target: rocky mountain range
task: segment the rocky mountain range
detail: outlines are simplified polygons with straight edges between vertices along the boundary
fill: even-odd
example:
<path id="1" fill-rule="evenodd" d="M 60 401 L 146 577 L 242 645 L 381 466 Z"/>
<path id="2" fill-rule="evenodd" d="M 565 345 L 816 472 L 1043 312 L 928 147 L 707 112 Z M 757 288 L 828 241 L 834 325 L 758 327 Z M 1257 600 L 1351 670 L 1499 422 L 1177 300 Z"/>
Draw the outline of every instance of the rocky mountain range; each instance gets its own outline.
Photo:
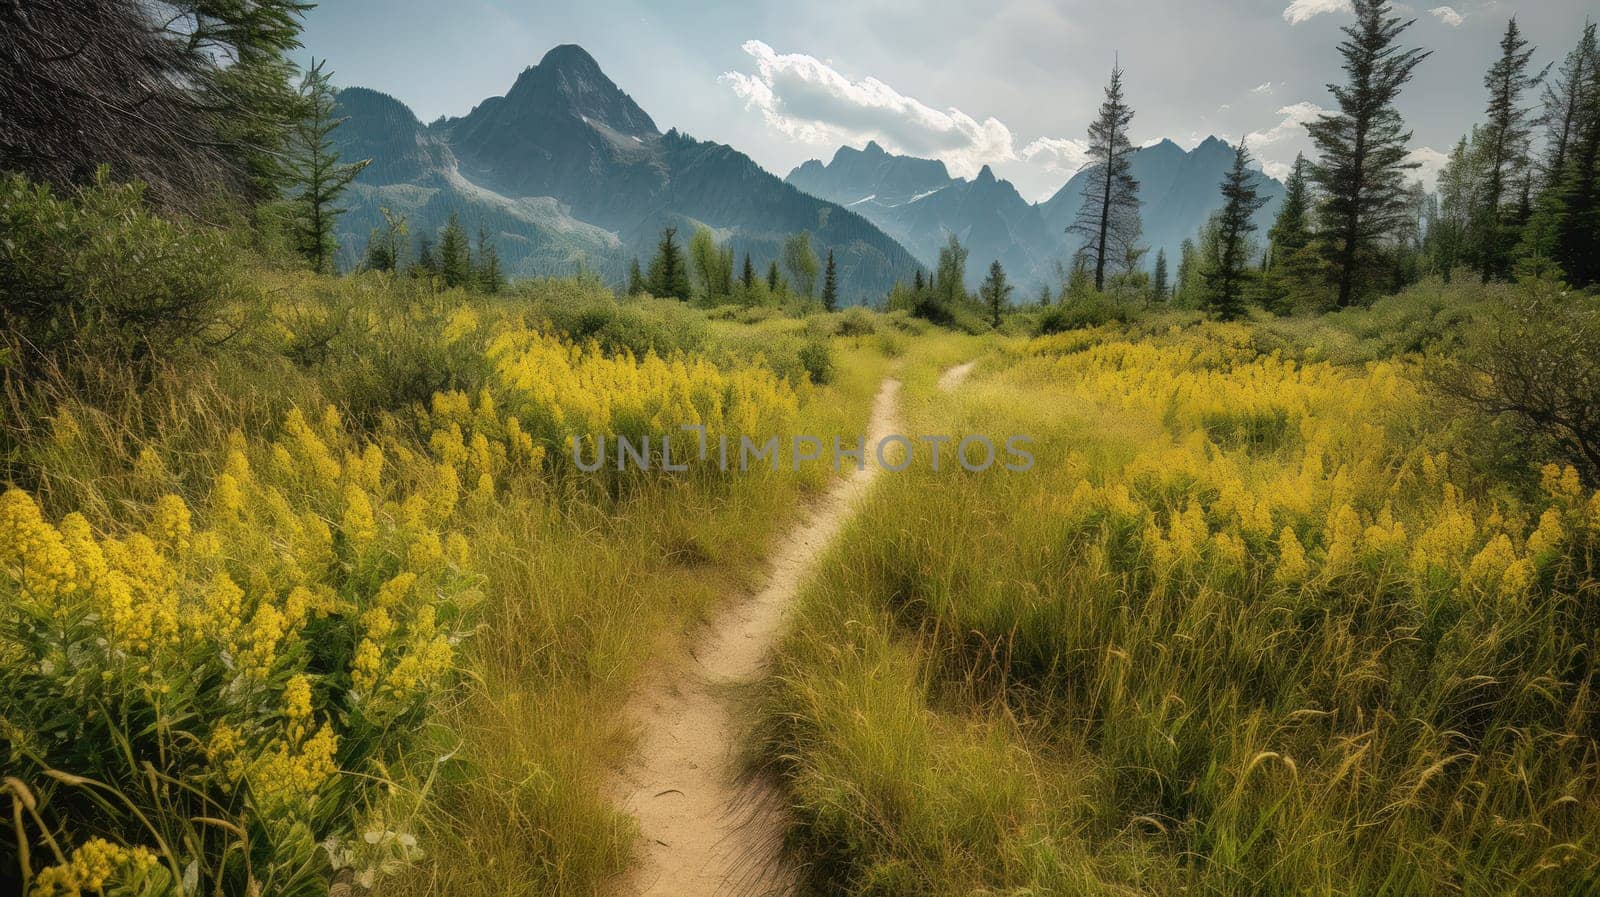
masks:
<path id="1" fill-rule="evenodd" d="M 339 233 L 345 267 L 356 265 L 384 208 L 405 215 L 414 236 L 435 235 L 453 211 L 474 236 L 481 228 L 497 247 L 505 271 L 514 276 L 570 275 L 584 270 L 620 284 L 631 258 L 647 264 L 663 227 L 678 227 L 683 242 L 701 224 L 763 271 L 791 234 L 807 229 L 820 256 L 835 251 L 845 302 L 875 301 L 917 268 L 931 268 L 951 233 L 970 249 L 968 278 L 975 287 L 992 260 L 999 259 L 1026 295 L 1042 284 L 1056 285 L 1078 242 L 1065 232 L 1081 204 L 1087 172 L 1080 172 L 1044 202 L 1030 203 L 986 165 L 974 179 L 952 177 L 942 162 L 890 154 L 874 142 L 861 149 L 841 146 L 828 164 L 809 160 L 781 180 L 730 146 L 698 140 L 672 129 L 662 133 L 651 116 L 613 82 L 583 48 L 564 44 L 521 73 L 506 94 L 484 100 L 464 115 L 424 124 L 395 97 L 364 87 L 345 88 L 337 96 L 342 125 L 334 133 L 343 157 L 373 160 L 351 187 Z M 1221 202 L 1218 185 L 1232 160 L 1232 148 L 1213 136 L 1187 152 L 1168 139 L 1134 152 L 1132 166 L 1140 187 L 1147 268 L 1162 247 L 1175 268 L 1182 239 L 1194 236 Z M 1264 234 L 1284 193 L 1281 183 L 1259 174 L 1258 186 L 1269 198 L 1256 219 Z"/>
<path id="2" fill-rule="evenodd" d="M 873 141 L 863 149 L 841 147 L 828 164 L 811 160 L 791 171 L 786 181 L 813 195 L 832 200 L 872 221 L 910 250 L 925 266 L 931 267 L 950 233 L 970 249 L 968 277 L 976 285 L 992 259 L 999 259 L 1016 282 L 1030 290 L 1060 283 L 1059 270 L 1078 248 L 1080 242 L 1065 232 L 1081 206 L 1088 171 L 1080 171 L 1047 200 L 1031 204 L 986 165 L 973 180 L 952 177 L 942 162 L 890 154 Z M 1214 136 L 1187 152 L 1169 139 L 1137 150 L 1132 157 L 1132 174 L 1139 181 L 1146 269 L 1153 266 L 1157 248 L 1163 248 L 1175 270 L 1182 241 L 1195 236 L 1222 201 L 1218 186 L 1233 160 L 1233 148 Z M 1258 172 L 1255 186 L 1269 200 L 1254 216 L 1262 237 L 1269 228 L 1285 191 L 1279 182 Z"/>
<path id="3" fill-rule="evenodd" d="M 695 226 L 704 224 L 741 257 L 747 252 L 762 270 L 791 234 L 807 229 L 820 256 L 835 251 L 845 301 L 876 299 L 915 268 L 918 262 L 897 242 L 860 215 L 790 186 L 729 146 L 694 139 L 673 129 L 662 134 L 651 117 L 611 81 L 585 50 L 569 45 L 552 49 L 537 65 L 525 70 L 504 96 L 486 99 L 465 115 L 423 125 L 401 101 L 377 91 L 353 86 L 340 92 L 338 114 L 346 119 L 335 132 L 343 157 L 373 159 L 349 192 L 339 234 L 347 266 L 356 263 L 384 208 L 406 215 L 413 234 L 435 234 L 453 210 L 472 234 L 482 227 L 496 245 L 507 273 L 523 276 L 569 274 L 585 270 L 619 283 L 632 257 L 646 264 L 663 227 L 677 226 L 684 244 Z"/>

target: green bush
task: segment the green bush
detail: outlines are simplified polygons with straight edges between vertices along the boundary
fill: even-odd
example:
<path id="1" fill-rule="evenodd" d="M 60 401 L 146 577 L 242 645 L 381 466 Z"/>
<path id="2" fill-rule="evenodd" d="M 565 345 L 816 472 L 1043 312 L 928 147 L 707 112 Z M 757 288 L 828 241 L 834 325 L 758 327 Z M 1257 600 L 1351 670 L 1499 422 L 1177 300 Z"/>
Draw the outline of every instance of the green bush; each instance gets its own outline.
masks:
<path id="1" fill-rule="evenodd" d="M 1125 309 L 1114 300 L 1103 294 L 1091 293 L 1083 296 L 1068 298 L 1044 311 L 1039 317 L 1036 324 L 1036 335 L 1048 335 L 1067 331 L 1097 327 L 1108 323 L 1126 321 Z"/>
<path id="2" fill-rule="evenodd" d="M 147 208 L 141 184 L 112 184 L 102 170 L 95 183 L 70 196 L 61 196 L 16 174 L 0 177 L 0 321 L 27 361 L 47 360 L 69 350 L 99 357 L 110 355 L 137 360 L 157 355 L 169 356 L 213 344 L 229 335 L 223 315 L 244 305 L 236 302 L 244 288 L 220 232 L 163 218 Z"/>
<path id="3" fill-rule="evenodd" d="M 798 350 L 798 360 L 813 383 L 824 384 L 831 382 L 836 374 L 836 369 L 830 345 L 823 339 L 813 339 L 804 343 Z"/>

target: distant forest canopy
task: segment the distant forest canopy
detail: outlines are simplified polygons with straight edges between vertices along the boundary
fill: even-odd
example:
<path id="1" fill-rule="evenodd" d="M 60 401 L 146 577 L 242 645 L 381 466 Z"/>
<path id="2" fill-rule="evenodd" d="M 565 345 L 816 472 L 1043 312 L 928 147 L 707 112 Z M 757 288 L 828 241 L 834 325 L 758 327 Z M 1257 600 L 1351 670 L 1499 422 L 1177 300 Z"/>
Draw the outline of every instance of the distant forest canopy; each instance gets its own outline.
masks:
<path id="1" fill-rule="evenodd" d="M 269 0 L 246 5 L 176 2 L 154 9 L 135 0 L 44 1 L 4 7 L 0 89 L 0 166 L 60 187 L 90 184 L 104 165 L 111 180 L 142 180 L 156 205 L 211 220 L 250 219 L 319 271 L 379 267 L 461 282 L 463 264 L 475 282 L 554 274 L 595 276 L 619 288 L 658 288 L 643 273 L 661 264 L 664 235 L 713 248 L 686 262 L 691 297 L 758 302 L 757 285 L 821 300 L 799 237 L 818 261 L 833 258 L 834 302 L 910 304 L 938 317 L 929 296 L 981 305 L 971 291 L 981 271 L 1008 273 L 1007 304 L 1099 295 L 1119 301 L 1180 302 L 1231 316 L 1257 305 L 1279 313 L 1350 307 L 1429 276 L 1507 280 L 1523 275 L 1559 278 L 1580 289 L 1600 281 L 1600 211 L 1595 210 L 1600 139 L 1600 71 L 1592 22 L 1561 57 L 1542 65 L 1512 19 L 1484 76 L 1485 112 L 1455 147 L 1433 193 L 1415 181 L 1397 99 L 1429 52 L 1405 44 L 1409 25 L 1385 0 L 1357 0 L 1339 47 L 1347 79 L 1331 87 L 1334 107 L 1307 126 L 1315 148 L 1281 186 L 1255 172 L 1246 146 L 1221 147 L 1208 211 L 1173 248 L 1173 213 L 1153 222 L 1151 155 L 1127 140 L 1135 105 L 1116 69 L 1088 134 L 1090 164 L 1050 204 L 1018 206 L 988 171 L 966 187 L 1001 197 L 970 218 L 953 209 L 923 219 L 894 211 L 915 203 L 936 210 L 945 187 L 869 211 L 882 224 L 791 185 L 841 197 L 805 165 L 784 183 L 732 148 L 665 132 L 577 46 L 557 46 L 510 87 L 462 116 L 423 126 L 399 100 L 362 88 L 334 91 L 321 64 L 296 65 L 304 2 Z M 1012 224 L 1030 214 L 1027 238 Z"/>

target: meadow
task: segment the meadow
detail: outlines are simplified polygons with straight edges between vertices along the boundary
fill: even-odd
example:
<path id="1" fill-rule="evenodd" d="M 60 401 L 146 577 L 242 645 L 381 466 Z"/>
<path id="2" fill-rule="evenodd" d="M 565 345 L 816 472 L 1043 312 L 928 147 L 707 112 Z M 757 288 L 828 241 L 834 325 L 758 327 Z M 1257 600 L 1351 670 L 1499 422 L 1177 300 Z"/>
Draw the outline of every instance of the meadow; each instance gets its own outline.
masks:
<path id="1" fill-rule="evenodd" d="M 294 271 L 178 228 L 158 238 L 169 253 L 204 242 L 189 258 L 206 278 L 225 284 L 226 348 L 130 365 L 85 354 L 36 372 L 13 368 L 6 381 L 5 490 L 0 500 L 0 676 L 7 684 L 0 708 L 6 745 L 3 890 L 29 894 L 325 893 L 330 884 L 392 894 L 600 894 L 629 861 L 634 829 L 604 792 L 632 737 L 612 712 L 649 658 L 674 645 L 724 597 L 757 577 L 766 542 L 832 474 L 825 466 L 732 475 L 701 464 L 684 473 L 577 471 L 568 440 L 590 434 L 671 435 L 689 455 L 688 424 L 719 434 L 858 431 L 897 339 L 889 329 L 836 337 L 844 316 L 712 315 L 671 301 L 622 301 L 592 281 L 538 281 L 493 298 L 379 273 L 337 279 Z M 163 226 L 130 213 L 128 229 Z"/>
<path id="2" fill-rule="evenodd" d="M 1562 463 L 1510 477 L 1481 450 L 1483 421 L 1440 401 L 1424 370 L 1488 297 L 1483 290 L 1430 285 L 1365 309 L 1322 318 L 1217 323 L 1176 312 L 1047 336 L 993 341 L 967 384 L 943 393 L 927 369 L 906 378 L 911 426 L 925 432 L 1032 433 L 1040 463 L 1028 474 L 917 465 L 886 482 L 824 560 L 753 711 L 758 721 L 749 763 L 779 778 L 795 814 L 790 837 L 816 893 L 865 895 L 1117 893 L 1294 894 L 1581 894 L 1600 886 L 1600 779 L 1594 675 L 1600 496 Z"/>
<path id="3" fill-rule="evenodd" d="M 1592 300 L 1538 279 L 1482 287 L 1428 280 L 1396 296 L 1335 314 L 1211 320 L 1196 310 L 1103 298 L 1009 311 L 995 327 L 968 303 L 944 327 L 903 310 L 827 312 L 814 300 L 718 305 L 618 295 L 590 277 L 522 281 L 494 295 L 381 271 L 319 276 L 274 256 L 259 233 L 178 223 L 145 210 L 137 188 L 103 183 L 68 198 L 6 180 L 8 311 L 75 300 L 5 346 L 0 497 L 1 891 L 31 896 L 196 894 L 605 895 L 626 892 L 642 834 L 614 787 L 642 741 L 621 710 L 663 660 L 691 655 L 714 619 L 767 582 L 773 553 L 838 479 L 831 466 L 661 469 L 662 447 L 692 459 L 697 435 L 857 437 L 889 379 L 905 433 L 1031 437 L 1032 469 L 934 467 L 922 441 L 908 470 L 881 475 L 809 573 L 770 665 L 738 698 L 748 731 L 735 749 L 752 782 L 770 783 L 796 882 L 816 894 L 1583 894 L 1600 887 L 1600 757 L 1592 644 L 1600 627 L 1600 501 L 1577 441 L 1526 424 L 1542 405 L 1492 413 L 1461 398 L 1496 378 L 1500 356 L 1595 340 Z M 653 468 L 583 470 L 599 434 L 651 440 Z"/>

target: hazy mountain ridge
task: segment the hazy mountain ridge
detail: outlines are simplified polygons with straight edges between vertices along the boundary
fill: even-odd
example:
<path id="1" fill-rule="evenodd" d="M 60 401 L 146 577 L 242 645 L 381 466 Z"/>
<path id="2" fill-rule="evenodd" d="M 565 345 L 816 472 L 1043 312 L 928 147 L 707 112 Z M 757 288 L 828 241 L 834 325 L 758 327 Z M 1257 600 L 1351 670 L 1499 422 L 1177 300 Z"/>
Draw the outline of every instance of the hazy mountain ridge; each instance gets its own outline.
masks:
<path id="1" fill-rule="evenodd" d="M 818 197 L 848 205 L 900 241 L 928 268 L 952 232 L 971 250 L 967 276 L 973 286 L 983 277 L 989 262 L 997 258 L 1020 286 L 1029 291 L 1059 282 L 1057 265 L 1065 265 L 1080 243 L 1065 232 L 1078 212 L 1089 170 L 1080 171 L 1046 201 L 1028 204 L 1008 181 L 997 179 L 987 166 L 972 180 L 950 176 L 942 162 L 890 154 L 873 141 L 864 148 L 841 147 L 828 164 L 812 159 L 795 168 L 787 177 L 788 182 Z M 1171 270 L 1176 270 L 1182 240 L 1195 237 L 1209 216 L 1223 205 L 1219 185 L 1233 160 L 1233 148 L 1213 136 L 1187 152 L 1168 139 L 1136 151 L 1132 159 L 1133 175 L 1139 180 L 1144 244 L 1150 248 L 1142 263 L 1152 268 L 1158 247 L 1166 250 Z M 1283 197 L 1283 185 L 1258 171 L 1255 184 L 1268 201 L 1255 216 L 1261 243 Z"/>
<path id="2" fill-rule="evenodd" d="M 763 270 L 790 234 L 809 229 L 819 256 L 835 250 L 845 301 L 864 301 L 881 296 L 896 279 L 906 279 L 918 263 L 902 246 L 861 215 L 791 187 L 730 146 L 696 140 L 673 129 L 661 134 L 652 118 L 609 79 L 586 51 L 568 44 L 551 50 L 539 64 L 524 71 L 504 96 L 485 99 L 465 115 L 423 126 L 399 100 L 362 87 L 340 92 L 340 113 L 348 119 L 336 133 L 345 157 L 375 159 L 354 185 L 340 236 L 347 265 L 359 257 L 382 206 L 407 213 L 413 234 L 434 233 L 454 209 L 470 231 L 484 225 L 497 243 L 507 271 L 520 275 L 569 274 L 584 268 L 618 282 L 632 257 L 647 263 L 662 227 L 678 226 L 684 243 L 695 224 L 707 224 L 741 256 L 748 251 Z"/>

